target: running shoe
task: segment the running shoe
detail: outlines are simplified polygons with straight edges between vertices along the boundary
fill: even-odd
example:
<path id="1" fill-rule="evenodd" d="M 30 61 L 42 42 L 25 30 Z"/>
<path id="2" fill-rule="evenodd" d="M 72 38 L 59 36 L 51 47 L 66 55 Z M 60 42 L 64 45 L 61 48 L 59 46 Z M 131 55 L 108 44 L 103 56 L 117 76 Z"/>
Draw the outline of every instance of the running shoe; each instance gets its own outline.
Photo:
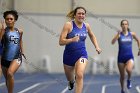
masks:
<path id="1" fill-rule="evenodd" d="M 68 84 L 68 89 L 71 90 L 75 87 L 74 86 L 75 81 L 69 81 Z"/>
<path id="2" fill-rule="evenodd" d="M 132 87 L 131 82 L 131 80 L 127 80 L 127 88 L 130 89 Z"/>
<path id="3" fill-rule="evenodd" d="M 121 90 L 121 93 L 125 93 L 124 90 Z"/>

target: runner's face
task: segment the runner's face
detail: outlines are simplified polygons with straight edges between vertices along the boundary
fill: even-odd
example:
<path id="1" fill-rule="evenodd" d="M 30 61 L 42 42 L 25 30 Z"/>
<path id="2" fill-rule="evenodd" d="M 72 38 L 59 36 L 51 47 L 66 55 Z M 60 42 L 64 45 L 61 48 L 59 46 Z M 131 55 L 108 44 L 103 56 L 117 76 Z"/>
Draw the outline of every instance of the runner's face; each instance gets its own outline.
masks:
<path id="1" fill-rule="evenodd" d="M 8 14 L 5 19 L 5 24 L 6 22 L 7 27 L 13 27 L 15 23 L 15 19 L 13 15 L 12 14 Z"/>
<path id="2" fill-rule="evenodd" d="M 128 30 L 128 22 L 127 21 L 123 21 L 121 25 L 123 31 L 126 30 Z"/>
<path id="3" fill-rule="evenodd" d="M 82 23 L 84 21 L 86 14 L 84 10 L 82 9 L 77 9 L 76 15 L 75 16 L 75 20 Z"/>

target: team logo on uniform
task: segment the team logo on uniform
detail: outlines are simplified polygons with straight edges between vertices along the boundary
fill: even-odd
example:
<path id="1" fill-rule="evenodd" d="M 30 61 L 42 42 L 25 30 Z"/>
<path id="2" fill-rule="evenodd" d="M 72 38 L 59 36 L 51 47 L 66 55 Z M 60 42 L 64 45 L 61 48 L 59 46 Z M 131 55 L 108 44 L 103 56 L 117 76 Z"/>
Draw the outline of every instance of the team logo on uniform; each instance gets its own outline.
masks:
<path id="1" fill-rule="evenodd" d="M 12 35 L 10 35 L 10 41 L 14 43 L 14 44 L 18 44 L 19 42 L 18 43 L 19 40 L 20 39 Z"/>

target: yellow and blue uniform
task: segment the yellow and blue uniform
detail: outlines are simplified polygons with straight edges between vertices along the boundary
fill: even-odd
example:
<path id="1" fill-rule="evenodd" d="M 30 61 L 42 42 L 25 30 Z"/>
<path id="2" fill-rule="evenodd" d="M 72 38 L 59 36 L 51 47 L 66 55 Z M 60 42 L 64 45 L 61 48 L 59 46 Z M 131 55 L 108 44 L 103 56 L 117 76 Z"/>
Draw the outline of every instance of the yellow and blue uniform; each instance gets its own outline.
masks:
<path id="1" fill-rule="evenodd" d="M 121 31 L 120 36 L 120 38 L 118 40 L 119 47 L 118 58 L 118 62 L 121 63 L 125 63 L 129 60 L 131 59 L 134 60 L 132 49 L 132 42 L 133 38 L 130 32 L 127 33 L 129 34 L 125 36 Z"/>
<path id="2" fill-rule="evenodd" d="M 13 59 L 18 59 L 20 55 L 20 34 L 17 28 L 14 28 L 14 31 L 9 31 L 11 30 L 7 27 L 5 30 L 5 33 L 4 33 L 2 41 L 3 45 L 2 59 L 1 64 L 2 66 L 9 67 L 11 61 L 15 60 Z"/>
<path id="3" fill-rule="evenodd" d="M 73 28 L 71 32 L 69 33 L 68 34 L 66 38 L 68 39 L 72 38 L 76 36 L 80 36 L 79 37 L 80 40 L 77 42 L 73 42 L 66 45 L 65 48 L 63 56 L 63 63 L 70 66 L 74 66 L 76 62 L 77 60 L 78 62 L 78 59 L 82 57 L 82 58 L 86 58 L 87 59 L 88 57 L 85 45 L 85 41 L 87 36 L 87 31 L 86 26 L 83 22 L 83 24 L 82 28 L 78 28 L 75 23 L 76 22 L 72 21 Z"/>

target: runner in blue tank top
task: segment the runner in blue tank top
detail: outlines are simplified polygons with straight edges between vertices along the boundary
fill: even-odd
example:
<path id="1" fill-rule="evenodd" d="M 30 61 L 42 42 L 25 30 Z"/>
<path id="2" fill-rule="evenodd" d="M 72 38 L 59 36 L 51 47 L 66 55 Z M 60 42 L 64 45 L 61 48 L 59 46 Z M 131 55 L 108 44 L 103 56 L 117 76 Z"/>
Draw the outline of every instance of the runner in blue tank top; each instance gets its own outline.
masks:
<path id="1" fill-rule="evenodd" d="M 131 32 L 127 32 L 129 33 L 126 35 L 124 35 L 123 31 L 122 33 L 121 31 L 120 36 L 118 40 L 119 46 L 118 60 L 119 63 L 125 63 L 130 59 L 134 60 L 133 54 L 132 51 L 132 42 L 133 38 L 131 34 Z"/>
<path id="2" fill-rule="evenodd" d="M 12 31 L 9 30 L 11 29 L 7 27 L 5 30 L 5 34 L 3 36 L 4 44 L 3 42 L 4 49 L 3 50 L 2 59 L 9 61 L 11 61 L 15 59 L 18 59 L 20 55 L 20 33 L 17 28 L 13 28 L 15 29 Z M 10 64 L 3 64 L 4 66 L 9 67 Z"/>
<path id="3" fill-rule="evenodd" d="M 132 87 L 131 82 L 131 76 L 134 63 L 134 59 L 132 51 L 132 41 L 134 38 L 137 42 L 139 50 L 138 51 L 138 55 L 140 55 L 140 42 L 135 33 L 134 32 L 130 32 L 129 27 L 128 29 L 129 24 L 127 20 L 122 20 L 121 22 L 121 26 L 122 30 L 121 32 L 117 32 L 119 33 L 113 38 L 112 43 L 113 45 L 116 41 L 117 39 L 118 41 L 119 46 L 118 59 L 118 66 L 120 74 L 120 79 L 121 89 L 121 93 L 125 93 L 124 88 L 125 73 L 125 69 L 128 74 L 127 84 L 127 88 L 130 89 Z"/>
<path id="4" fill-rule="evenodd" d="M 60 36 L 59 43 L 61 46 L 66 44 L 63 56 L 63 61 L 65 73 L 68 81 L 68 89 L 71 90 L 73 89 L 75 80 L 74 73 L 76 77 L 76 84 L 75 93 L 82 93 L 83 85 L 83 80 L 84 74 L 88 59 L 87 50 L 86 52 L 85 42 L 87 35 L 88 34 L 98 53 L 99 55 L 101 52 L 101 50 L 98 45 L 96 38 L 94 34 L 91 30 L 90 25 L 88 23 L 84 23 L 86 12 L 85 8 L 83 7 L 77 7 L 67 15 L 72 21 L 68 22 L 66 22 L 63 28 L 62 32 Z"/>
<path id="5" fill-rule="evenodd" d="M 14 83 L 14 75 L 15 73 L 18 69 L 21 63 L 22 62 L 17 59 L 20 57 L 20 54 L 23 54 L 22 40 L 22 36 L 23 32 L 21 29 L 18 29 L 14 27 L 16 20 L 17 22 L 18 17 L 18 13 L 16 11 L 10 10 L 12 11 L 8 11 L 4 12 L 3 16 L 5 20 L 6 26 L 8 27 L 4 27 L 4 22 L 2 22 L 2 28 L 0 34 L 0 39 L 2 43 L 3 47 L 2 55 L 1 59 L 1 63 L 3 74 L 6 80 L 6 84 L 8 91 L 8 93 L 13 93 Z"/>
<path id="6" fill-rule="evenodd" d="M 2 73 L 1 62 L 1 58 L 3 47 L 1 41 L 0 43 L 0 79 L 2 77 Z M 2 25 L 1 23 L 0 30 L 1 32 L 2 26 Z"/>
<path id="7" fill-rule="evenodd" d="M 1 63 L 1 59 L 2 51 L 2 45 L 0 41 L 0 79 L 2 75 Z"/>
<path id="8" fill-rule="evenodd" d="M 68 34 L 66 38 L 68 39 L 72 38 L 76 36 L 79 36 L 80 40 L 79 38 L 78 44 L 77 42 L 73 42 L 69 44 L 66 45 L 63 57 L 64 58 L 63 60 L 64 64 L 71 66 L 74 66 L 76 62 L 80 57 L 88 59 L 86 58 L 88 58 L 86 49 L 85 44 L 85 40 L 87 36 L 87 32 L 86 27 L 84 22 L 83 25 L 81 29 L 77 27 L 74 21 L 72 21 L 72 25 L 73 27 L 72 31 Z M 72 55 L 71 56 L 71 57 L 68 56 Z"/>

